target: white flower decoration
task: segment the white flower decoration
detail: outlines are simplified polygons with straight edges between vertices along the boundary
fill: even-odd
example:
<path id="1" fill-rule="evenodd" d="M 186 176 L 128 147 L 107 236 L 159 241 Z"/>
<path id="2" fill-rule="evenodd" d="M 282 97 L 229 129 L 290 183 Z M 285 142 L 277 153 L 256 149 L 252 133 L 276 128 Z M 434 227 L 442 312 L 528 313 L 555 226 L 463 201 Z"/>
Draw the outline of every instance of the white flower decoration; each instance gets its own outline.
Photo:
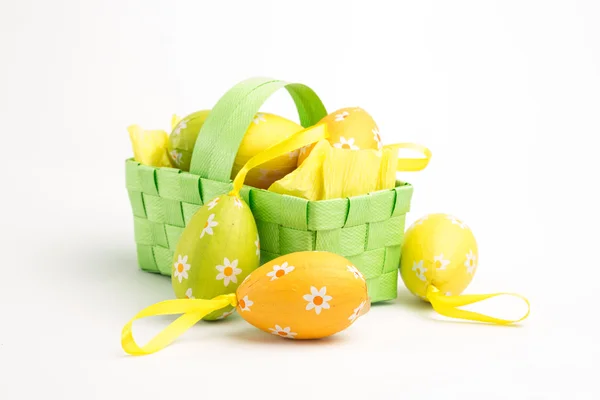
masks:
<path id="1" fill-rule="evenodd" d="M 356 145 L 355 144 L 355 139 L 353 138 L 346 139 L 346 138 L 341 136 L 340 138 L 340 142 L 334 144 L 335 149 L 336 148 L 354 150 L 360 150 L 360 148 Z"/>
<path id="2" fill-rule="evenodd" d="M 472 275 L 473 275 L 474 272 L 477 266 L 477 256 L 470 250 L 468 254 L 466 254 L 466 260 L 464 264 L 467 269 L 467 272 Z"/>
<path id="3" fill-rule="evenodd" d="M 344 121 L 347 117 L 348 117 L 349 113 L 345 111 L 335 115 L 335 121 L 338 122 Z"/>
<path id="4" fill-rule="evenodd" d="M 170 153 L 170 155 L 172 159 L 176 166 L 180 166 L 182 159 L 182 153 L 181 153 L 176 150 L 172 150 Z"/>
<path id="5" fill-rule="evenodd" d="M 235 313 L 235 309 L 232 310 L 228 312 L 223 313 L 220 317 L 217 318 L 217 320 L 221 320 L 224 319 L 229 316 Z"/>
<path id="6" fill-rule="evenodd" d="M 216 277 L 217 280 L 223 280 L 226 287 L 231 282 L 237 283 L 237 277 L 242 271 L 241 269 L 237 268 L 238 260 L 234 260 L 230 262 L 229 258 L 224 258 L 224 265 L 219 265 L 215 268 L 220 272 Z"/>
<path id="7" fill-rule="evenodd" d="M 239 305 L 241 311 L 251 311 L 250 308 L 254 303 L 254 302 L 248 299 L 248 296 L 244 296 L 244 298 L 243 298 L 238 301 L 238 305 Z"/>
<path id="8" fill-rule="evenodd" d="M 254 243 L 256 247 L 256 254 L 259 258 L 260 256 L 260 239 L 258 234 L 255 242 Z"/>
<path id="9" fill-rule="evenodd" d="M 468 228 L 467 227 L 467 225 L 453 216 L 447 216 L 447 219 L 451 221 L 452 223 L 457 225 L 462 229 Z"/>
<path id="10" fill-rule="evenodd" d="M 178 278 L 179 282 L 180 283 L 181 283 L 183 279 L 188 279 L 188 271 L 190 270 L 191 266 L 190 264 L 187 264 L 188 256 L 186 255 L 182 257 L 181 255 L 178 255 L 178 260 L 174 264 L 174 268 L 173 273 L 174 277 Z"/>
<path id="11" fill-rule="evenodd" d="M 179 135 L 182 129 L 188 128 L 187 127 L 187 121 L 185 120 L 183 120 L 179 122 L 179 123 L 176 127 L 173 133 L 176 135 Z"/>
<path id="12" fill-rule="evenodd" d="M 374 128 L 372 131 L 373 135 L 374 135 L 374 139 L 378 146 L 378 149 L 382 149 L 383 145 L 382 142 L 378 128 Z"/>
<path id="13" fill-rule="evenodd" d="M 290 327 L 283 328 L 279 325 L 275 325 L 275 328 L 269 328 L 272 334 L 286 338 L 294 339 L 297 334 L 298 333 L 292 332 Z"/>
<path id="14" fill-rule="evenodd" d="M 236 197 L 234 199 L 234 205 L 239 209 L 243 208 L 243 204 L 240 198 Z"/>
<path id="15" fill-rule="evenodd" d="M 267 273 L 267 276 L 271 277 L 271 281 L 273 281 L 280 278 L 294 270 L 296 268 L 293 266 L 288 266 L 288 262 L 284 262 L 281 266 L 277 265 L 273 265 L 273 270 Z"/>
<path id="16" fill-rule="evenodd" d="M 208 218 L 200 236 L 201 239 L 205 234 L 212 235 L 214 233 L 212 228 L 218 225 L 218 221 L 214 221 L 215 214 L 211 214 Z"/>
<path id="17" fill-rule="evenodd" d="M 192 289 L 190 288 L 188 288 L 185 293 L 185 296 L 189 299 L 195 299 L 195 298 L 192 293 Z"/>
<path id="18" fill-rule="evenodd" d="M 209 210 L 211 210 L 219 203 L 220 199 L 221 198 L 217 197 L 212 200 L 212 201 L 207 204 Z"/>
<path id="19" fill-rule="evenodd" d="M 426 281 L 425 271 L 426 273 L 428 269 L 423 266 L 423 260 L 422 260 L 417 263 L 418 262 L 413 262 L 412 272 L 413 271 L 417 272 L 416 273 L 417 278 L 421 280 L 422 281 Z"/>
<path id="20" fill-rule="evenodd" d="M 447 296 L 452 296 L 452 294 L 449 290 L 448 292 L 445 292 L 444 295 Z"/>
<path id="21" fill-rule="evenodd" d="M 354 266 L 347 266 L 348 271 L 354 274 L 355 278 L 359 278 L 364 280 L 364 277 L 362 273 Z"/>
<path id="22" fill-rule="evenodd" d="M 439 270 L 446 270 L 446 268 L 450 263 L 450 261 L 445 259 L 443 254 L 441 254 L 437 256 L 434 256 L 434 264 L 436 269 Z"/>
<path id="23" fill-rule="evenodd" d="M 257 113 L 253 121 L 254 124 L 258 124 L 262 121 L 266 121 L 265 117 L 263 113 Z"/>
<path id="24" fill-rule="evenodd" d="M 351 322 L 353 322 L 357 319 L 366 303 L 366 301 L 362 301 L 358 307 L 354 309 L 354 311 L 352 315 L 348 318 Z"/>
<path id="25" fill-rule="evenodd" d="M 308 303 L 306 307 L 307 311 L 314 309 L 317 315 L 321 314 L 322 309 L 330 309 L 329 301 L 332 300 L 332 296 L 326 295 L 326 287 L 324 286 L 318 291 L 316 287 L 312 286 L 310 287 L 311 293 L 303 296 L 303 297 Z"/>

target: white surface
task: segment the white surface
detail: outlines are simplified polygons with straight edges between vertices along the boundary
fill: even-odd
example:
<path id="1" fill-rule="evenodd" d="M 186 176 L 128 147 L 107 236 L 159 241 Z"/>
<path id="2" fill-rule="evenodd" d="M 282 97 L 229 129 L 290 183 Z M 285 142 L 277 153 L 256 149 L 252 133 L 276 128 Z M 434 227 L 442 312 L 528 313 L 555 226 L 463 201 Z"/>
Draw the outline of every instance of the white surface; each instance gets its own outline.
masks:
<path id="1" fill-rule="evenodd" d="M 597 384 L 598 332 L 597 326 L 598 238 L 598 147 L 600 96 L 600 7 L 596 1 L 334 1 L 163 2 L 141 1 L 2 1 L 0 8 L 0 127 L 3 141 L 0 306 L 0 399 L 132 399 L 255 398 L 484 399 L 592 399 L 600 396 Z M 527 296 L 533 305 L 531 317 L 519 327 L 510 328 L 441 321 L 428 308 L 418 307 L 404 289 L 395 303 L 378 306 L 351 328 L 329 340 L 306 343 L 285 342 L 256 330 L 238 317 L 221 324 L 200 324 L 167 349 L 142 359 L 124 356 L 119 341 L 122 325 L 143 307 L 172 296 L 169 279 L 140 272 L 136 265 L 132 218 L 124 183 L 124 159 L 132 155 L 125 127 L 132 123 L 167 129 L 172 112 L 182 114 L 209 107 L 235 82 L 257 74 L 306 83 L 319 93 L 329 110 L 357 104 L 373 114 L 386 142 L 415 141 L 431 148 L 435 157 L 425 172 L 400 175 L 416 186 L 409 223 L 426 213 L 442 211 L 457 215 L 473 228 L 480 245 L 481 266 L 468 292 L 513 291 Z M 291 101 L 281 92 L 263 108 L 294 118 Z M 155 318 L 135 326 L 140 338 L 147 338 L 167 321 Z"/>

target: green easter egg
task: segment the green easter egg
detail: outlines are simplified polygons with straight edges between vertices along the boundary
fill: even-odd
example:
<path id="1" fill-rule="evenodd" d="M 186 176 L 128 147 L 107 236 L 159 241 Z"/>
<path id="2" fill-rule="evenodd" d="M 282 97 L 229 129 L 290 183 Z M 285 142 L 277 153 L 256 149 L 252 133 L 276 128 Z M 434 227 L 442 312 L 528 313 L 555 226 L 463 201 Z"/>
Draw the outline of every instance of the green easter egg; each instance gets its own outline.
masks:
<path id="1" fill-rule="evenodd" d="M 169 158 L 174 166 L 184 171 L 189 171 L 192 154 L 198 134 L 209 114 L 211 110 L 202 110 L 191 114 L 182 119 L 174 128 L 169 138 L 168 149 Z"/>
<path id="2" fill-rule="evenodd" d="M 181 236 L 174 255 L 172 271 L 172 285 L 177 298 L 210 299 L 219 295 L 234 293 L 245 278 L 260 265 L 259 241 L 256 223 L 248 206 L 241 198 L 231 195 L 223 195 L 214 199 L 200 208 L 193 216 Z M 235 311 L 231 305 L 210 314 L 202 319 L 207 320 L 223 319 Z"/>

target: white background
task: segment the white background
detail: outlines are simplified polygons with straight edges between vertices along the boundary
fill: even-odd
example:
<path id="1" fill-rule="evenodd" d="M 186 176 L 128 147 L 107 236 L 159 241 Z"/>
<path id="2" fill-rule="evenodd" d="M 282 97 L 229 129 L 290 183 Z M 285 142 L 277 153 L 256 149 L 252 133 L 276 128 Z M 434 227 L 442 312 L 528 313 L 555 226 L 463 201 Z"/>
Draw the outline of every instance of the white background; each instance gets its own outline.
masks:
<path id="1" fill-rule="evenodd" d="M 317 399 L 587 399 L 598 398 L 598 246 L 598 136 L 600 132 L 600 4 L 596 1 L 191 1 L 2 1 L 0 7 L 0 101 L 1 157 L 0 399 L 158 399 L 230 398 Z M 427 307 L 420 307 L 402 287 L 398 300 L 376 307 L 349 329 L 326 341 L 288 342 L 256 330 L 238 316 L 221 324 L 199 324 L 167 349 L 148 357 L 127 357 L 120 348 L 120 329 L 136 312 L 157 301 L 173 297 L 169 279 L 137 270 L 132 216 L 125 188 L 124 160 L 132 155 L 126 128 L 129 124 L 168 129 L 172 112 L 182 115 L 212 106 L 231 85 L 255 75 L 305 83 L 317 90 L 329 110 L 360 105 L 376 119 L 385 143 L 412 141 L 429 146 L 434 156 L 425 172 L 398 175 L 416 187 L 408 223 L 430 212 L 453 213 L 473 228 L 480 247 L 480 268 L 467 293 L 511 291 L 526 295 L 532 303 L 532 316 L 516 328 L 442 320 Z M 295 118 L 291 100 L 279 92 L 262 109 Z M 135 331 L 142 341 L 166 325 L 165 318 L 140 322 Z M 488 304 L 486 310 L 507 311 L 513 304 Z"/>

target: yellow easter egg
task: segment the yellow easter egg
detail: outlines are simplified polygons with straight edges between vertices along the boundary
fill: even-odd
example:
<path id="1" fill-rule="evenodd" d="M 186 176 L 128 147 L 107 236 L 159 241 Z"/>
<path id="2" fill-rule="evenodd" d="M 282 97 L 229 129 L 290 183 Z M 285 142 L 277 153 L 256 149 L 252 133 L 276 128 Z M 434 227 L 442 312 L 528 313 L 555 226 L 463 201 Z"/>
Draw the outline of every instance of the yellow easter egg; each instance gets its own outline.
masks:
<path id="1" fill-rule="evenodd" d="M 188 115 L 177 122 L 173 128 L 173 130 L 169 137 L 168 153 L 171 163 L 174 167 L 185 171 L 189 171 L 194 147 L 199 133 L 207 118 L 211 110 L 201 110 Z"/>
<path id="2" fill-rule="evenodd" d="M 319 123 L 326 124 L 329 135 L 328 139 L 332 146 L 338 148 L 351 150 L 380 149 L 383 147 L 378 127 L 372 117 L 364 110 L 358 107 L 344 108 L 330 114 L 323 118 Z M 302 148 L 299 153 L 298 166 L 308 157 L 315 144 Z"/>
<path id="3" fill-rule="evenodd" d="M 472 232 L 468 226 L 453 216 L 439 213 L 427 215 L 414 223 L 406 232 L 403 245 L 400 266 L 400 273 L 404 283 L 410 292 L 426 301 L 427 286 L 432 285 L 446 296 L 461 294 L 470 283 L 477 269 L 478 255 L 477 243 Z"/>
<path id="4" fill-rule="evenodd" d="M 348 327 L 369 308 L 366 282 L 363 276 L 353 264 L 343 257 L 329 252 L 298 252 L 282 256 L 269 262 L 252 272 L 236 291 L 238 302 L 237 311 L 246 321 L 265 332 L 286 338 L 297 339 L 315 339 L 332 335 Z"/>
<path id="5" fill-rule="evenodd" d="M 249 159 L 262 152 L 277 143 L 287 138 L 293 134 L 303 129 L 302 126 L 292 121 L 277 115 L 266 113 L 258 113 L 249 127 L 240 145 L 233 167 L 231 176 L 232 180 Z M 245 185 L 266 189 L 273 183 L 296 169 L 298 157 L 298 150 L 294 152 L 278 157 L 255 168 L 250 170 L 245 180 Z"/>

